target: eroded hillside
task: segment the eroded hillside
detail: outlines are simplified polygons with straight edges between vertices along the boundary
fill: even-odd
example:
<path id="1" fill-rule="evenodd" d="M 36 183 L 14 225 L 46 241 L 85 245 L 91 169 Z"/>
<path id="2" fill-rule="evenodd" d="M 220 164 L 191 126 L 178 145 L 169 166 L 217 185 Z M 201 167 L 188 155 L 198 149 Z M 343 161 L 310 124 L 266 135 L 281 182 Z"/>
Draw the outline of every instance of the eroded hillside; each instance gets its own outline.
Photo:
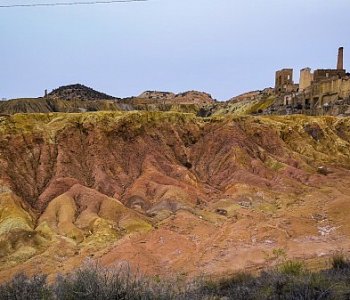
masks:
<path id="1" fill-rule="evenodd" d="M 149 112 L 99 112 L 78 114 L 20 114 L 0 117 L 0 280 L 20 270 L 49 273 L 66 272 L 77 266 L 87 257 L 97 258 L 105 265 L 118 264 L 126 261 L 150 274 L 181 273 L 185 275 L 221 274 L 249 267 L 254 268 L 275 264 L 281 254 L 293 257 L 318 260 L 340 249 L 349 249 L 350 226 L 348 213 L 350 208 L 350 118 L 291 116 L 197 118 L 194 114 Z"/>

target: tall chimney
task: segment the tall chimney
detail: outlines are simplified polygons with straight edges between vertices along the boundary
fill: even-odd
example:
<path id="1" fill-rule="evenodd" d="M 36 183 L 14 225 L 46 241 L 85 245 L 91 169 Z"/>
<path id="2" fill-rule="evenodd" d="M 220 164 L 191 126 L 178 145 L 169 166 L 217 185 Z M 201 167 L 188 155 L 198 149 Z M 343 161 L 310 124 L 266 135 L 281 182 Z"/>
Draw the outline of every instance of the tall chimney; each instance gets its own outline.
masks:
<path id="1" fill-rule="evenodd" d="M 338 55 L 337 68 L 339 70 L 343 70 L 343 47 L 340 47 L 338 51 Z"/>

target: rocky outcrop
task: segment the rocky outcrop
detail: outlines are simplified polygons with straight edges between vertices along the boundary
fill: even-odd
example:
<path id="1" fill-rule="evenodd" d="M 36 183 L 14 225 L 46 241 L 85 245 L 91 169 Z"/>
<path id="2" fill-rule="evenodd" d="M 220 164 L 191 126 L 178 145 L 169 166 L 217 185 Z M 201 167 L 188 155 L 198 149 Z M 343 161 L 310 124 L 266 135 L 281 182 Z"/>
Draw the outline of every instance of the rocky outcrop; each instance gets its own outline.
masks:
<path id="1" fill-rule="evenodd" d="M 142 93 L 138 96 L 138 98 L 151 99 L 163 99 L 163 100 L 167 99 L 171 99 L 175 97 L 175 94 L 170 92 L 152 91 L 146 91 Z"/>
<path id="2" fill-rule="evenodd" d="M 89 87 L 87 87 L 81 84 L 75 84 L 71 85 L 68 85 L 60 87 L 56 89 L 55 89 L 46 96 L 51 99 L 72 100 L 81 100 L 85 101 L 92 100 L 106 100 L 115 99 L 115 98 L 111 96 L 104 93 L 99 92 Z"/>
<path id="3" fill-rule="evenodd" d="M 179 104 L 177 105 L 183 104 L 202 105 L 206 105 L 213 104 L 215 101 L 210 94 L 202 92 L 194 91 L 190 91 L 177 94 L 166 92 L 151 91 L 147 91 L 140 94 L 137 98 L 139 99 L 132 99 L 136 102 L 142 102 L 146 99 L 148 104 Z"/>

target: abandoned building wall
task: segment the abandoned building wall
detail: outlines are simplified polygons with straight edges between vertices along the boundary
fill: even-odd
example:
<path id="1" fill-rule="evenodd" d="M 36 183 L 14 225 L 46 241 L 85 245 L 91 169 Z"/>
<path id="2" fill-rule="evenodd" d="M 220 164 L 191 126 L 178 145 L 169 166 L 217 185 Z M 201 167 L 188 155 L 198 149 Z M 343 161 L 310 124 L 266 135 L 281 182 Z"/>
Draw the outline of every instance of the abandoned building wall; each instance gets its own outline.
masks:
<path id="1" fill-rule="evenodd" d="M 292 95 L 288 95 L 284 96 L 284 105 L 290 105 L 294 104 L 292 102 L 293 98 Z"/>
<path id="2" fill-rule="evenodd" d="M 323 95 L 324 94 L 328 94 L 339 93 L 340 89 L 341 81 L 343 80 L 336 78 L 331 78 L 331 79 L 315 82 L 312 86 L 312 94 L 315 96 Z"/>
<path id="3" fill-rule="evenodd" d="M 313 79 L 313 73 L 312 73 L 310 68 L 305 68 L 301 70 L 300 71 L 300 76 L 299 91 L 303 91 L 307 88 L 311 86 L 311 83 Z"/>
<path id="4" fill-rule="evenodd" d="M 306 108 L 314 109 L 319 109 L 328 104 L 330 105 L 335 103 L 339 99 L 349 99 L 350 95 L 350 77 L 346 77 L 341 79 L 336 78 L 332 78 L 324 80 L 317 82 L 313 82 L 311 86 L 307 88 L 302 92 L 298 93 L 297 97 L 295 97 L 290 101 L 285 101 L 285 105 L 288 105 L 288 103 L 300 103 Z"/>
<path id="5" fill-rule="evenodd" d="M 324 81 L 319 82 L 321 83 L 315 84 L 314 96 L 315 95 L 323 95 L 328 94 L 326 95 L 336 94 L 338 98 L 344 99 L 349 97 L 350 95 L 350 78 L 346 77 L 345 78 L 339 79 L 332 79 Z"/>
<path id="6" fill-rule="evenodd" d="M 319 69 L 314 71 L 313 80 L 315 82 L 334 77 L 341 78 L 345 76 L 346 75 L 346 71 L 345 70 L 329 69 Z"/>
<path id="7" fill-rule="evenodd" d="M 278 93 L 283 92 L 287 92 L 293 88 L 290 87 L 294 85 L 293 78 L 293 69 L 283 69 L 276 72 L 275 83 L 275 91 Z"/>
<path id="8" fill-rule="evenodd" d="M 344 77 L 346 78 L 342 78 L 341 81 L 339 95 L 340 98 L 345 99 L 350 98 L 350 77 Z"/>
<path id="9" fill-rule="evenodd" d="M 331 104 L 338 100 L 338 94 L 332 94 L 328 95 L 325 95 L 319 99 L 321 100 L 319 104 L 322 106 L 326 104 Z"/>
<path id="10" fill-rule="evenodd" d="M 302 93 L 300 97 L 300 98 L 302 101 L 302 103 L 304 107 L 309 107 L 310 109 L 312 102 L 312 100 L 311 89 L 308 89 Z"/>

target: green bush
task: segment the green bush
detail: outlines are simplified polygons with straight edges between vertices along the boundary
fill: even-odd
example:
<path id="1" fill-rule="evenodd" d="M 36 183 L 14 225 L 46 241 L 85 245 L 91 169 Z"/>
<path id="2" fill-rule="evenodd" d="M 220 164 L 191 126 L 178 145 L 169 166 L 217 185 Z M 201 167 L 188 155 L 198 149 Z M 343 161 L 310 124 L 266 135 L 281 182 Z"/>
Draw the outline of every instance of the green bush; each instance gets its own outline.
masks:
<path id="1" fill-rule="evenodd" d="M 279 268 L 280 273 L 288 275 L 296 276 L 301 275 L 304 271 L 305 270 L 304 267 L 303 263 L 302 263 L 298 261 L 289 260 L 282 264 Z"/>
<path id="2" fill-rule="evenodd" d="M 335 269 L 350 269 L 350 261 L 347 259 L 345 257 L 343 253 L 337 253 L 333 255 L 332 260 L 332 268 Z"/>

